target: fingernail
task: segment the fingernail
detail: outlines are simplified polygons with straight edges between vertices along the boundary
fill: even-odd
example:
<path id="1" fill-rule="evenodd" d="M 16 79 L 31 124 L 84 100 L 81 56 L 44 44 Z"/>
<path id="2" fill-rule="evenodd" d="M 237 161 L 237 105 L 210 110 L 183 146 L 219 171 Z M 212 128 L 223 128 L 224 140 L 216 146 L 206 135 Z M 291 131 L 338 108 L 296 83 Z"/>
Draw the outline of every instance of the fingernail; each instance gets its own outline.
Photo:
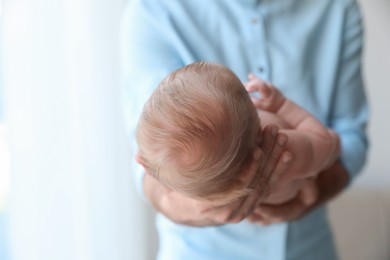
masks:
<path id="1" fill-rule="evenodd" d="M 284 146 L 287 140 L 286 136 L 282 135 L 278 137 L 278 141 L 279 145 Z"/>
<path id="2" fill-rule="evenodd" d="M 282 162 L 285 163 L 289 163 L 287 162 L 291 161 L 292 158 L 291 155 L 287 154 L 282 157 Z"/>

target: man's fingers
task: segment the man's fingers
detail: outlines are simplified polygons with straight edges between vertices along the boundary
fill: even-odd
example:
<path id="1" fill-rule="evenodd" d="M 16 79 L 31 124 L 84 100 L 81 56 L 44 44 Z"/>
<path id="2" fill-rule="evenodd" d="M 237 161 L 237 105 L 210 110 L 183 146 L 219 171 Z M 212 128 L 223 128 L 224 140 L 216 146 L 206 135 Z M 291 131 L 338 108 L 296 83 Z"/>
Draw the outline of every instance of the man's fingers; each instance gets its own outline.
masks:
<path id="1" fill-rule="evenodd" d="M 241 219 L 239 220 L 232 218 L 232 211 L 230 208 L 225 207 L 221 208 L 217 208 L 213 213 L 214 218 L 217 222 L 221 224 L 232 223 L 237 223 L 242 220 Z"/>
<path id="2" fill-rule="evenodd" d="M 318 189 L 316 185 L 314 177 L 310 179 L 306 180 L 299 195 L 300 199 L 304 205 L 309 206 L 310 206 L 315 203 L 316 200 L 317 202 L 318 196 Z"/>
<path id="3" fill-rule="evenodd" d="M 275 125 L 267 125 L 263 130 L 263 140 L 262 138 L 261 148 L 264 154 L 264 159 L 262 162 L 262 167 L 266 164 L 267 164 L 268 157 L 270 156 L 275 145 L 277 135 L 278 135 L 279 128 Z"/>
<path id="4" fill-rule="evenodd" d="M 246 170 L 239 176 L 239 181 L 243 183 L 249 183 L 248 188 L 254 191 L 253 193 L 247 196 L 238 202 L 236 204 L 236 208 L 231 206 L 226 206 L 214 208 L 213 213 L 220 223 L 236 223 L 247 217 L 253 210 L 257 203 L 259 197 L 265 192 L 268 185 L 269 178 L 269 174 L 264 175 L 260 168 L 264 168 L 268 163 L 262 150 L 258 147 L 253 153 L 253 158 L 252 162 Z M 269 157 L 273 150 L 275 145 L 278 128 L 279 127 L 273 126 L 265 128 L 263 147 L 264 145 Z M 277 150 L 274 154 L 280 154 Z"/>
<path id="5" fill-rule="evenodd" d="M 273 178 L 275 183 L 288 167 L 288 163 L 281 163 L 287 158 L 281 157 L 281 156 L 285 142 L 287 142 L 287 137 L 283 133 L 281 138 L 286 138 L 280 144 L 276 144 L 278 133 L 278 127 L 273 125 L 266 127 L 264 130 L 262 147 L 263 151 L 259 166 L 250 168 L 250 171 L 256 171 L 251 173 L 253 176 L 249 188 L 253 190 L 252 194 L 246 197 L 241 205 L 232 216 L 233 219 L 237 219 L 244 218 L 246 215 L 251 213 L 257 205 L 260 200 L 266 195 L 269 188 L 270 177 L 274 170 L 275 166 L 277 166 L 276 171 L 276 176 Z M 285 154 L 289 158 L 290 154 Z"/>
<path id="6" fill-rule="evenodd" d="M 241 183 L 249 183 L 248 188 L 254 191 L 251 194 L 238 202 L 236 208 L 230 207 L 220 207 L 215 213 L 219 221 L 224 222 L 236 223 L 247 217 L 254 209 L 265 195 L 266 195 L 270 185 L 276 183 L 288 168 L 292 159 L 291 153 L 284 151 L 284 147 L 287 142 L 287 136 L 282 133 L 278 133 L 278 127 L 274 125 L 268 125 L 263 131 L 263 137 L 261 147 L 254 150 L 252 162 L 246 170 L 246 171 L 242 173 L 239 179 Z"/>
<path id="7" fill-rule="evenodd" d="M 254 204 L 255 198 L 251 195 L 243 198 L 235 202 L 228 205 L 224 205 L 219 207 L 214 207 L 211 212 L 220 223 L 236 223 L 247 217 L 249 213 L 249 208 Z M 239 181 L 248 186 L 249 189 L 254 189 L 253 184 L 253 180 L 259 172 L 260 163 L 263 159 L 263 153 L 260 148 L 261 147 L 256 147 L 253 153 L 252 158 L 252 162 L 244 172 L 239 176 Z"/>
<path id="8" fill-rule="evenodd" d="M 258 172 L 260 166 L 263 159 L 264 155 L 260 147 L 256 147 L 252 155 L 252 161 L 248 168 L 245 169 L 245 171 L 241 173 L 238 179 L 241 182 L 245 185 L 251 183 L 253 179 Z"/>
<path id="9" fill-rule="evenodd" d="M 252 194 L 246 197 L 241 205 L 237 210 L 233 216 L 233 218 L 241 218 L 246 216 L 244 215 L 250 214 L 257 205 L 260 200 L 266 195 L 269 188 L 269 182 L 270 176 L 283 150 L 282 147 L 276 147 L 279 145 L 275 144 L 278 128 L 275 126 L 271 126 L 264 129 L 263 152 L 260 162 L 260 165 L 257 169 L 253 167 L 251 170 L 252 171 L 256 170 L 255 174 L 252 179 L 249 188 L 253 190 Z M 279 171 L 277 174 L 278 176 L 282 175 L 284 167 L 279 166 Z M 277 179 L 279 177 L 274 177 Z"/>
<path id="10" fill-rule="evenodd" d="M 232 220 L 235 224 L 238 220 L 238 222 L 247 217 L 253 210 L 256 205 L 256 201 L 257 201 L 259 194 L 254 191 L 253 193 L 248 196 L 243 200 L 241 204 L 235 211 L 230 220 Z"/>
<path id="11" fill-rule="evenodd" d="M 249 187 L 254 192 L 245 199 L 242 204 L 237 210 L 235 217 L 238 213 L 245 214 L 249 214 L 254 208 L 259 197 L 261 197 L 267 186 L 270 173 L 265 173 L 263 169 L 265 166 L 269 164 L 268 160 L 274 148 L 278 131 L 278 127 L 274 125 L 268 126 L 264 129 L 262 149 L 263 151 L 261 158 L 259 160 L 259 164 L 249 169 L 252 171 L 251 176 L 253 175 Z"/>
<path id="12" fill-rule="evenodd" d="M 267 181 L 268 183 L 268 180 L 273 172 L 285 148 L 284 148 L 288 140 L 288 138 L 286 134 L 280 133 L 275 137 L 274 130 L 272 127 L 271 132 L 271 136 L 272 140 L 269 139 L 271 138 L 264 137 L 266 138 L 262 146 L 264 154 L 265 160 L 265 162 L 262 169 L 262 175 Z"/>
<path id="13" fill-rule="evenodd" d="M 256 208 L 255 211 L 256 214 L 261 215 L 267 220 L 269 220 L 274 223 L 276 222 L 289 221 L 294 219 L 301 215 L 304 211 L 306 207 L 301 203 L 300 199 L 297 198 L 293 200 L 279 205 L 261 205 Z"/>
<path id="14" fill-rule="evenodd" d="M 283 151 L 271 176 L 269 181 L 269 185 L 272 186 L 276 184 L 281 178 L 284 174 L 289 168 L 290 167 L 293 160 L 293 157 L 291 153 L 287 151 Z"/>
<path id="15" fill-rule="evenodd" d="M 248 188 L 255 191 L 256 187 L 256 182 L 254 181 L 259 173 L 259 169 L 261 165 L 261 163 L 264 159 L 264 154 L 258 146 L 253 153 L 253 158 L 252 162 L 245 172 L 240 175 L 239 179 L 242 183 L 247 184 L 249 183 Z M 235 222 L 239 222 L 248 215 L 253 208 L 255 202 L 258 195 L 253 193 L 240 200 L 240 203 L 231 215 L 229 220 Z"/>
<path id="16" fill-rule="evenodd" d="M 249 222 L 256 223 L 263 221 L 265 221 L 265 219 L 260 215 L 255 213 L 251 213 L 253 214 L 249 215 L 247 219 Z"/>

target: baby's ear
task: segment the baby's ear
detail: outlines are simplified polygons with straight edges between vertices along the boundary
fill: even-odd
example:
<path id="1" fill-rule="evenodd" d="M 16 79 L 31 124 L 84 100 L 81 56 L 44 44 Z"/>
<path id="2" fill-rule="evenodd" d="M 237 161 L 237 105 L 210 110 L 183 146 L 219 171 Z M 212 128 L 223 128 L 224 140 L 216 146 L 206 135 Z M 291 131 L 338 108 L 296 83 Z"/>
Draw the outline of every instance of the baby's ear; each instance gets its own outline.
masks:
<path id="1" fill-rule="evenodd" d="M 134 156 L 136 161 L 138 162 L 136 163 L 142 164 L 142 160 L 139 154 L 139 150 L 135 155 L 136 156 Z"/>
<path id="2" fill-rule="evenodd" d="M 146 164 L 142 158 L 139 153 L 139 151 L 138 151 L 135 156 L 135 159 L 137 163 L 141 165 L 144 169 L 145 173 L 155 178 L 155 175 L 151 173 L 150 169 L 148 168 Z"/>
<path id="3" fill-rule="evenodd" d="M 139 151 L 135 154 L 135 159 L 137 163 L 141 165 L 145 168 L 146 168 L 146 164 L 142 158 Z"/>

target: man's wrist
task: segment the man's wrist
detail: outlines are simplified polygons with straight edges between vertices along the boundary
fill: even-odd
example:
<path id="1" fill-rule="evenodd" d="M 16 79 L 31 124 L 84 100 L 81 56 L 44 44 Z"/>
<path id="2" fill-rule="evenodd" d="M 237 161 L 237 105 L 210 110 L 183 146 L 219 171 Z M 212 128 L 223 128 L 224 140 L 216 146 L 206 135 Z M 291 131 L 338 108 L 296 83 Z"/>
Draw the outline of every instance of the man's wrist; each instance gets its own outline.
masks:
<path id="1" fill-rule="evenodd" d="M 319 193 L 318 200 L 314 203 L 313 207 L 317 207 L 326 203 L 341 193 L 345 188 L 348 184 L 350 178 L 348 173 L 340 161 L 337 161 L 334 165 L 323 171 L 319 175 L 316 180 Z"/>

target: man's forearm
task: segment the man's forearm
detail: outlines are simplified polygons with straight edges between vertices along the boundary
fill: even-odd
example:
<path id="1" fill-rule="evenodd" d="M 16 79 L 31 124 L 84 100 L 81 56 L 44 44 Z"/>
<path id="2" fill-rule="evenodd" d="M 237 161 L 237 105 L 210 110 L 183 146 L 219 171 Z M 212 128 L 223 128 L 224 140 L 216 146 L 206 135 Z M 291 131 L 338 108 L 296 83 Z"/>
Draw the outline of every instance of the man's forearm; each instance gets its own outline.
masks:
<path id="1" fill-rule="evenodd" d="M 349 178 L 349 176 L 346 170 L 339 160 L 334 165 L 320 173 L 317 179 L 317 183 L 319 192 L 319 196 L 317 202 L 312 206 L 315 207 L 321 205 L 327 202 L 342 192 L 347 185 Z"/>

